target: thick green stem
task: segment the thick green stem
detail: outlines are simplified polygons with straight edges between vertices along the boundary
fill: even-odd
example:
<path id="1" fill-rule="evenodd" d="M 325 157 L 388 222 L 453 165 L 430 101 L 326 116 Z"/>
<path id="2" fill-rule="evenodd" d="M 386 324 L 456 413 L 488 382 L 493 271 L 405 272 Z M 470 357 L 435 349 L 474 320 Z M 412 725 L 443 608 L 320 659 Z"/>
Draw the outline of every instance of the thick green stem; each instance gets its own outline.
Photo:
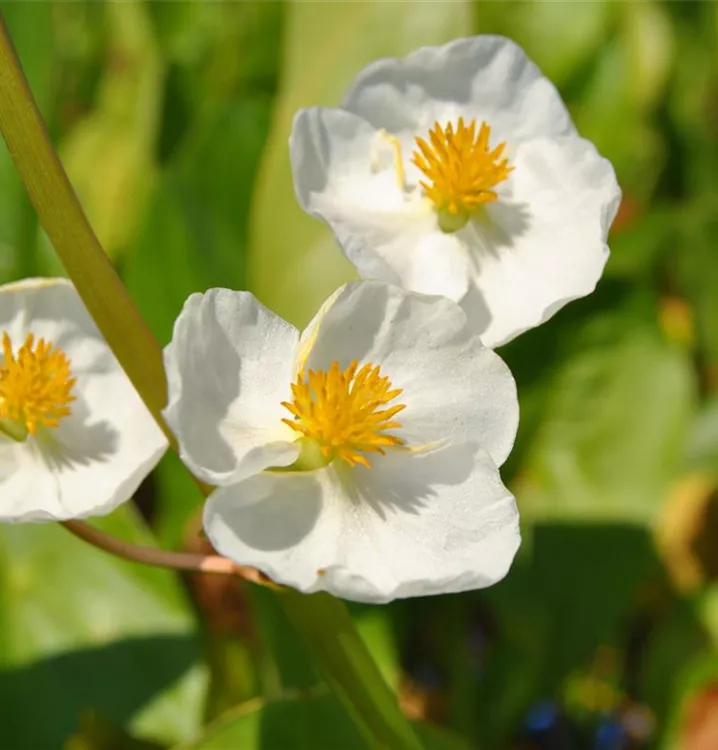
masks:
<path id="1" fill-rule="evenodd" d="M 279 599 L 289 619 L 302 636 L 312 657 L 329 684 L 343 700 L 359 727 L 363 729 L 371 746 L 393 750 L 397 748 L 422 748 L 421 744 L 412 727 L 398 709 L 395 697 L 372 659 L 356 629 L 344 603 L 329 595 L 322 593 L 309 596 L 288 589 L 278 593 Z"/>
<path id="2" fill-rule="evenodd" d="M 166 385 L 161 348 L 137 310 L 93 232 L 48 136 L 45 125 L 23 74 L 4 24 L 0 22 L 0 129 L 44 229 L 64 266 L 100 330 L 127 374 L 175 449 L 176 442 L 160 414 L 166 402 Z M 326 595 L 304 596 L 292 591 L 278 593 L 290 620 L 302 637 L 323 674 L 345 704 L 372 747 L 396 750 L 421 747 L 411 727 L 399 710 L 396 699 L 386 684 L 357 632 L 343 603 Z"/>

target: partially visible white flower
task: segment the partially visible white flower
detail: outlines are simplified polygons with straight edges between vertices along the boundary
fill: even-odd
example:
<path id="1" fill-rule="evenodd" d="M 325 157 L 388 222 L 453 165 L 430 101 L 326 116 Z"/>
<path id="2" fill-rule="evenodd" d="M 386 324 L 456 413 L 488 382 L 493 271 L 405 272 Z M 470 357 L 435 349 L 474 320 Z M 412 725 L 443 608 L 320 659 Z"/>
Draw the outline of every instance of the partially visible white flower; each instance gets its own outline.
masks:
<path id="1" fill-rule="evenodd" d="M 520 542 L 515 500 L 502 484 L 498 469 L 510 452 L 517 428 L 518 408 L 514 381 L 502 359 L 483 346 L 460 307 L 448 299 L 414 294 L 380 281 L 350 283 L 329 299 L 303 334 L 259 304 L 250 293 L 216 289 L 190 296 L 177 320 L 172 341 L 165 351 L 170 400 L 165 415 L 179 441 L 181 457 L 198 477 L 219 486 L 206 502 L 204 527 L 216 550 L 240 564 L 255 566 L 275 580 L 306 592 L 324 590 L 348 599 L 381 603 L 395 598 L 475 589 L 493 584 L 506 574 Z"/>
<path id="2" fill-rule="evenodd" d="M 166 450 L 167 442 L 93 322 L 72 284 L 65 279 L 31 279 L 0 287 L 0 522 L 31 522 L 61 520 L 106 514 L 128 499 Z"/>
<path id="3" fill-rule="evenodd" d="M 442 294 L 460 302 L 488 346 L 494 347 L 547 320 L 566 303 L 593 291 L 608 257 L 607 234 L 621 197 L 612 166 L 589 142 L 578 135 L 557 91 L 515 43 L 493 35 L 456 40 L 442 47 L 423 47 L 402 60 L 389 58 L 376 61 L 360 73 L 339 109 L 310 108 L 297 113 L 290 141 L 295 190 L 304 210 L 328 223 L 347 257 L 364 277 L 383 279 L 421 293 Z"/>

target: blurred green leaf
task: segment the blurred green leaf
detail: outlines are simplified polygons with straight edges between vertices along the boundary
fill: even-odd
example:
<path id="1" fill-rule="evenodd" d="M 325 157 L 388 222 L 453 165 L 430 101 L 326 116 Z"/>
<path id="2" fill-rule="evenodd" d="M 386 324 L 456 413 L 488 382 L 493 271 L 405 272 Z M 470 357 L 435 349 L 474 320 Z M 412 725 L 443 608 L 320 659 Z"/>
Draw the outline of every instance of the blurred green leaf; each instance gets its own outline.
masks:
<path id="1" fill-rule="evenodd" d="M 66 741 L 62 746 L 62 750 L 164 750 L 165 746 L 135 738 L 120 728 L 93 712 L 88 712 L 82 717 L 80 730 Z"/>
<path id="2" fill-rule="evenodd" d="M 716 470 L 718 466 L 718 396 L 713 396 L 703 404 L 692 427 L 686 450 L 686 469 L 703 469 Z"/>
<path id="3" fill-rule="evenodd" d="M 422 744 L 400 709 L 396 695 L 389 687 L 353 623 L 346 605 L 340 600 L 324 592 L 306 595 L 292 589 L 277 591 L 277 598 L 288 618 L 301 636 L 305 647 L 333 693 L 340 698 L 354 721 L 372 745 L 406 748 L 420 748 Z"/>
<path id="4" fill-rule="evenodd" d="M 263 685 L 263 696 L 268 699 L 276 699 L 286 691 L 294 689 L 306 691 L 317 686 L 321 680 L 302 641 L 290 624 L 274 592 L 264 588 L 255 586 L 249 590 L 253 611 L 260 637 L 259 669 Z"/>
<path id="5" fill-rule="evenodd" d="M 172 3 L 148 3 L 148 9 L 154 24 L 159 42 L 166 59 L 186 69 L 192 81 L 187 81 L 192 89 L 190 93 L 198 95 L 200 106 L 207 103 L 201 100 L 215 100 L 224 97 L 237 87 L 243 90 L 256 90 L 255 85 L 259 80 L 273 84 L 277 70 L 280 26 L 285 4 L 278 2 L 255 2 L 241 3 L 212 3 L 194 2 Z M 199 89 L 200 80 L 204 85 L 204 92 Z"/>
<path id="6" fill-rule="evenodd" d="M 200 650 L 194 618 L 175 574 L 122 561 L 81 542 L 57 524 L 3 526 L 0 530 L 0 703 L 3 707 L 2 745 L 18 750 L 59 747 L 77 728 L 81 715 L 89 709 L 144 738 L 169 742 L 181 741 L 196 732 L 200 726 L 206 683 L 199 662 Z M 103 530 L 130 541 L 145 544 L 153 542 L 131 507 L 125 506 L 99 523 Z"/>
<path id="7" fill-rule="evenodd" d="M 648 635 L 647 641 L 642 657 L 639 698 L 651 706 L 656 715 L 663 720 L 667 717 L 671 704 L 674 699 L 674 678 L 680 674 L 686 665 L 706 652 L 709 642 L 692 608 L 684 602 L 672 601 L 673 607 L 661 621 L 657 622 Z"/>
<path id="8" fill-rule="evenodd" d="M 427 750 L 471 750 L 472 746 L 468 744 L 464 738 L 441 727 L 428 723 L 413 722 L 417 732 Z"/>
<path id="9" fill-rule="evenodd" d="M 214 112 L 232 101 L 245 105 L 249 100 L 262 101 L 276 92 L 281 42 L 281 25 L 284 9 L 284 2 L 254 2 L 236 3 L 149 3 L 148 8 L 152 16 L 160 43 L 170 64 L 164 92 L 164 113 L 158 156 L 163 163 L 170 158 L 187 133 L 210 125 Z M 260 151 L 258 147 L 248 160 L 253 169 Z M 237 185 L 227 185 L 230 194 L 234 194 Z M 253 180 L 243 180 L 242 188 L 249 187 Z M 233 133 L 229 130 L 220 135 L 232 139 Z M 242 211 L 247 209 L 243 202 Z"/>
<path id="10" fill-rule="evenodd" d="M 718 123 L 718 57 L 715 53 L 715 8 L 713 4 L 698 4 L 680 14 L 669 4 L 677 21 L 675 25 L 678 42 L 678 51 L 672 84 L 666 97 L 665 106 L 671 137 L 671 154 L 670 171 L 665 180 L 666 190 L 673 199 L 681 199 L 688 219 L 695 209 L 704 207 L 710 213 L 718 195 L 718 187 L 715 178 L 718 161 L 718 140 L 715 136 Z"/>
<path id="11" fill-rule="evenodd" d="M 213 720 L 232 707 L 254 698 L 262 691 L 260 681 L 256 643 L 236 632 L 224 633 L 210 630 L 206 636 L 207 658 L 211 676 L 210 683 L 210 691 L 207 702 L 206 719 Z"/>
<path id="12" fill-rule="evenodd" d="M 125 250 L 136 234 L 155 177 L 154 148 L 158 132 L 161 100 L 160 94 L 164 71 L 144 4 L 136 0 L 113 0 L 106 5 L 109 40 L 106 68 L 97 97 L 96 108 L 70 132 L 59 146 L 64 165 L 95 231 L 106 252 L 113 258 Z"/>
<path id="13" fill-rule="evenodd" d="M 571 79 L 593 56 L 609 32 L 615 10 L 613 4 L 605 2 L 568 3 L 556 2 L 534 2 L 530 0 L 516 0 L 508 4 L 499 2 L 476 2 L 479 32 L 505 35 L 517 42 L 552 81 L 559 87 Z M 567 28 L 571 28 L 571 34 L 566 33 Z"/>
<path id="14" fill-rule="evenodd" d="M 263 101 L 228 102 L 198 127 L 165 175 L 156 193 L 145 224 L 127 265 L 126 274 L 129 288 L 153 331 L 164 344 L 170 340 L 174 321 L 189 294 L 214 286 L 245 287 L 245 256 L 244 247 L 248 204 L 257 163 L 268 126 L 268 107 Z"/>
<path id="15" fill-rule="evenodd" d="M 623 628 L 640 591 L 641 583 L 659 571 L 649 534 L 640 528 L 615 524 L 580 524 L 557 523 L 524 526 L 522 551 L 505 581 L 479 594 L 486 607 L 488 628 L 485 634 L 485 660 L 481 666 L 480 687 L 475 701 L 481 747 L 506 747 L 532 704 L 547 699 L 560 699 L 565 680 L 572 672 L 586 667 L 589 659 L 599 645 L 623 649 Z"/>
<path id="16" fill-rule="evenodd" d="M 370 606 L 354 605 L 349 608 L 354 622 L 361 636 L 384 678 L 391 688 L 396 691 L 399 687 L 400 673 L 399 654 L 391 617 L 391 608 Z"/>
<path id="17" fill-rule="evenodd" d="M 718 652 L 718 584 L 713 582 L 695 598 L 692 603 L 698 620 L 700 621 L 709 637 L 714 650 Z"/>
<path id="18" fill-rule="evenodd" d="M 185 543 L 193 519 L 199 520 L 204 499 L 193 478 L 177 455 L 169 450 L 163 457 L 153 472 L 154 488 L 152 496 L 152 526 L 160 545 L 172 549 L 181 548 Z"/>
<path id="19" fill-rule="evenodd" d="M 667 159 L 667 151 L 664 136 L 650 117 L 633 101 L 629 84 L 632 61 L 625 37 L 613 36 L 607 40 L 592 63 L 580 96 L 571 110 L 581 135 L 593 141 L 601 154 L 610 159 L 617 173 L 619 182 L 626 194 L 635 199 L 644 200 L 653 194 Z"/>
<path id="20" fill-rule="evenodd" d="M 536 435 L 547 413 L 548 400 L 560 372 L 565 365 L 571 345 L 580 337 L 587 324 L 593 317 L 602 315 L 615 306 L 617 297 L 625 296 L 625 287 L 619 283 L 603 281 L 592 295 L 573 302 L 544 324 L 517 338 L 499 350 L 501 356 L 509 367 L 516 381 L 520 407 L 519 429 L 513 449 L 506 463 L 502 468 L 502 475 L 510 484 L 517 476 L 526 478 L 529 454 L 534 450 Z"/>
<path id="21" fill-rule="evenodd" d="M 661 259 L 673 251 L 679 239 L 679 222 L 674 211 L 667 206 L 658 207 L 645 216 L 645 205 L 626 195 L 621 211 L 625 217 L 625 227 L 616 226 L 616 232 L 611 234 L 609 241 L 611 254 L 605 270 L 606 276 L 625 278 L 638 277 L 644 283 L 650 283 L 655 274 Z"/>
<path id="22" fill-rule="evenodd" d="M 621 27 L 626 49 L 628 74 L 626 81 L 628 88 L 628 97 L 631 107 L 644 112 L 660 104 L 664 90 L 671 74 L 676 52 L 676 44 L 675 33 L 666 4 L 652 0 L 637 3 L 623 3 L 616 6 L 620 13 Z"/>
<path id="23" fill-rule="evenodd" d="M 223 16 L 222 4 L 193 2 L 159 3 L 147 2 L 147 11 L 155 29 L 155 33 L 164 57 L 169 60 L 191 63 L 196 63 L 217 36 L 214 26 Z"/>
<path id="24" fill-rule="evenodd" d="M 497 585 L 480 592 L 479 599 L 484 605 L 490 629 L 483 636 L 485 642 L 480 681 L 475 698 L 476 723 L 482 747 L 493 748 L 504 747 L 532 703 L 546 697 L 544 680 L 551 626 L 558 613 L 552 613 L 545 599 L 533 565 L 531 535 L 524 529 L 522 547 L 509 575 Z"/>
<path id="25" fill-rule="evenodd" d="M 264 685 L 264 697 L 272 699 L 289 689 L 307 690 L 320 684 L 320 678 L 305 649 L 303 642 L 289 623 L 276 597 L 269 590 L 259 587 L 249 589 L 262 644 L 260 659 Z M 384 678 L 394 691 L 398 688 L 400 674 L 397 647 L 393 635 L 390 609 L 358 605 L 350 605 L 350 614 L 359 633 Z"/>
<path id="26" fill-rule="evenodd" d="M 695 384 L 688 355 L 664 340 L 657 325 L 655 303 L 650 295 L 630 295 L 606 311 L 594 314 L 561 343 L 562 360 L 547 385 L 540 424 L 533 436 L 527 462 L 516 489 L 524 516 L 536 519 L 569 519 L 586 523 L 604 520 L 650 523 L 681 466 L 684 442 L 695 410 Z"/>
<path id="27" fill-rule="evenodd" d="M 718 235 L 718 220 L 716 216 L 718 201 L 713 205 L 708 205 L 697 210 L 683 212 L 678 242 L 683 251 L 673 260 L 672 267 L 692 310 L 698 342 L 701 349 L 704 382 L 708 389 L 714 391 L 718 386 L 718 256 L 716 252 L 716 239 Z"/>
<path id="28" fill-rule="evenodd" d="M 37 275 L 38 271 L 36 263 L 37 218 L 4 142 L 0 146 L 0 284 L 19 277 Z M 12 2 L 1 2 L 0 9 L 13 39 L 18 54 L 39 107 L 46 117 L 50 114 L 53 94 L 54 48 L 53 7 L 48 3 L 29 4 Z"/>
<path id="29" fill-rule="evenodd" d="M 329 694 L 312 697 L 298 697 L 268 702 L 262 700 L 252 701 L 226 714 L 209 727 L 202 738 L 185 746 L 180 750 L 227 750 L 231 748 L 274 750 L 311 750 L 320 750 L 340 747 L 344 750 L 365 750 L 367 745 L 337 699 Z"/>
<path id="30" fill-rule="evenodd" d="M 659 744 L 660 750 L 693 749 L 685 740 L 691 708 L 705 691 L 708 699 L 700 713 L 703 721 L 712 725 L 708 733 L 694 730 L 695 743 L 694 747 L 698 750 L 715 746 L 716 736 L 718 729 L 715 725 L 715 713 L 718 708 L 718 653 L 708 652 L 699 655 L 687 664 L 684 664 L 674 679 L 674 686 L 671 704 L 665 718 L 665 728 Z M 697 742 L 705 740 L 705 745 Z M 702 740 L 697 739 L 702 734 Z"/>
<path id="31" fill-rule="evenodd" d="M 250 270 L 251 288 L 266 305 L 296 325 L 307 323 L 323 301 L 336 287 L 352 277 L 351 267 L 338 250 L 327 227 L 303 213 L 295 200 L 287 143 L 294 115 L 298 108 L 323 105 L 336 106 L 352 80 L 370 61 L 383 56 L 402 56 L 419 46 L 446 42 L 453 37 L 471 33 L 471 3 L 462 1 L 446 3 L 437 0 L 388 3 L 377 0 L 340 3 L 291 3 L 287 6 L 282 77 L 273 126 L 260 171 L 252 216 Z"/>
<path id="32" fill-rule="evenodd" d="M 532 547 L 535 582 L 551 617 L 542 676 L 546 690 L 553 691 L 575 666 L 581 666 L 600 643 L 622 645 L 619 628 L 637 595 L 639 583 L 658 571 L 651 538 L 645 530 L 627 524 L 538 524 L 533 531 Z"/>
<path id="33" fill-rule="evenodd" d="M 233 749 L 251 750 L 256 747 L 265 750 L 336 750 L 364 750 L 368 746 L 348 719 L 341 705 L 334 696 L 316 694 L 310 697 L 298 695 L 273 702 L 254 701 L 229 712 L 208 728 L 206 734 L 198 740 L 175 750 L 225 750 Z M 416 728 L 429 750 L 468 750 L 468 746 L 459 738 L 434 726 L 415 724 Z"/>

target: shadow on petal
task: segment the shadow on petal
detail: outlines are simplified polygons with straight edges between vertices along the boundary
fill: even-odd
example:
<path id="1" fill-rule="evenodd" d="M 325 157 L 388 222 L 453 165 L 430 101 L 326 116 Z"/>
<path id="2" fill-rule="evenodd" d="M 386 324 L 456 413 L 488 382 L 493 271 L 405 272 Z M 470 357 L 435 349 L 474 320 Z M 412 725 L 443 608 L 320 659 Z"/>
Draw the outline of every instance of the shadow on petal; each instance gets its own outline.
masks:
<path id="1" fill-rule="evenodd" d="M 489 256 L 498 261 L 503 252 L 509 252 L 515 241 L 527 233 L 531 226 L 531 215 L 526 204 L 498 202 L 488 206 L 483 214 L 469 222 L 458 234 L 467 246 L 471 275 L 475 278 L 480 276 L 482 259 Z M 473 329 L 480 335 L 488 330 L 493 320 L 493 315 L 483 295 L 473 282 L 460 302 Z"/>
<path id="2" fill-rule="evenodd" d="M 220 472 L 236 462 L 233 448 L 218 428 L 227 417 L 231 407 L 240 394 L 241 372 L 242 362 L 226 330 L 216 322 L 216 311 L 204 300 L 201 310 L 201 327 L 191 333 L 205 337 L 204 343 L 183 342 L 182 346 L 189 346 L 193 349 L 185 354 L 188 360 L 179 368 L 184 370 L 182 391 L 177 407 L 179 425 L 188 454 L 201 456 L 207 467 Z M 242 323 L 247 327 L 259 325 L 258 310 L 251 308 L 244 309 Z"/>
<path id="3" fill-rule="evenodd" d="M 107 463 L 117 450 L 119 434 L 107 421 L 91 422 L 91 415 L 85 402 L 81 398 L 74 403 L 72 416 L 64 419 L 56 430 L 46 432 L 38 437 L 44 459 L 50 468 L 61 469 L 69 469 L 79 466 L 88 466 L 94 463 Z"/>
<path id="4" fill-rule="evenodd" d="M 360 287 L 355 287 L 352 293 L 343 295 L 335 303 L 322 321 L 313 347 L 308 356 L 306 365 L 307 369 L 329 369 L 333 361 L 337 360 L 340 368 L 347 368 L 355 358 L 362 362 L 374 352 L 377 340 L 381 341 L 389 320 L 393 323 L 399 322 L 411 314 L 407 306 L 397 306 L 392 317 L 387 314 L 387 309 L 392 298 L 390 288 L 380 284 L 375 284 L 370 288 L 364 285 L 360 317 L 356 313 L 356 301 Z"/>
<path id="5" fill-rule="evenodd" d="M 313 529 L 323 507 L 323 493 L 321 484 L 315 473 L 280 473 L 265 472 L 230 487 L 217 489 L 211 499 L 213 513 L 221 522 L 240 542 L 250 548 L 267 552 L 283 550 L 297 546 Z"/>
<path id="6" fill-rule="evenodd" d="M 474 266 L 474 272 L 478 273 L 482 255 L 490 255 L 496 258 L 500 257 L 502 249 L 510 249 L 513 245 L 515 240 L 525 235 L 531 227 L 531 215 L 527 204 L 498 201 L 487 206 L 483 212 L 478 214 L 458 234 L 471 250 L 470 255 L 471 261 Z"/>
<path id="7" fill-rule="evenodd" d="M 436 450 L 412 452 L 402 449 L 391 451 L 385 456 L 375 458 L 372 468 L 357 467 L 349 477 L 343 471 L 344 487 L 352 502 L 357 505 L 367 505 L 383 520 L 387 520 L 387 513 L 420 515 L 429 502 L 440 501 L 442 487 L 463 484 L 469 477 L 475 464 L 476 446 L 471 444 L 442 447 Z"/>
<path id="8" fill-rule="evenodd" d="M 484 297 L 475 285 L 472 284 L 465 295 L 459 303 L 466 314 L 468 322 L 472 329 L 480 336 L 488 329 L 493 319 L 492 313 L 486 302 Z"/>

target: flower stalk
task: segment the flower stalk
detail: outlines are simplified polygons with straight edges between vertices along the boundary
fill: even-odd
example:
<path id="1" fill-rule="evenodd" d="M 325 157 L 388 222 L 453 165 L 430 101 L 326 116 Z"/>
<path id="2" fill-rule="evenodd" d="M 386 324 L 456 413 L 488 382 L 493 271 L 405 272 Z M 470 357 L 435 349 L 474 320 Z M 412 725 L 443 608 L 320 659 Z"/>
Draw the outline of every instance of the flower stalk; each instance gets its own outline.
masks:
<path id="1" fill-rule="evenodd" d="M 0 127 L 9 151 L 36 210 L 41 224 L 90 313 L 115 355 L 175 450 L 176 442 L 161 413 L 166 403 L 166 384 L 161 348 L 138 311 L 91 228 L 52 144 L 20 65 L 4 23 L 0 19 Z M 284 605 L 292 623 L 305 640 L 318 666 L 354 718 L 370 747 L 400 749 L 422 747 L 358 634 L 343 603 L 327 596 L 308 597 L 292 592 L 280 592 Z M 95 544 L 124 557 L 139 554 L 117 540 L 100 539 L 87 525 L 70 522 L 67 527 L 74 533 Z M 164 564 L 153 553 L 151 564 Z"/>
<path id="2" fill-rule="evenodd" d="M 95 547 L 127 560 L 153 566 L 189 572 L 229 575 L 256 583 L 263 583 L 262 576 L 256 569 L 238 565 L 221 556 L 169 551 L 130 543 L 111 536 L 81 520 L 67 520 L 61 524 L 72 534 Z"/>

